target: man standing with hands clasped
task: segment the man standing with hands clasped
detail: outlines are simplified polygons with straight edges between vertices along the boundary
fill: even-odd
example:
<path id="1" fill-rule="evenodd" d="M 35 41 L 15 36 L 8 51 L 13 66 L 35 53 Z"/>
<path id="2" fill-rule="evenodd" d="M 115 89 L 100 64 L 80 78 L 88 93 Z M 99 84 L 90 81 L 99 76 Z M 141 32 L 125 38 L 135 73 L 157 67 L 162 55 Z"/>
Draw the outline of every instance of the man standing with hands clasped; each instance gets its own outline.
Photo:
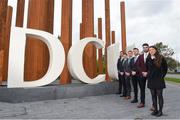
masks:
<path id="1" fill-rule="evenodd" d="M 137 68 L 139 73 L 139 77 L 138 81 L 140 88 L 140 97 L 141 101 L 139 105 L 136 107 L 141 108 L 145 107 L 145 89 L 146 85 L 147 73 L 146 60 L 149 56 L 149 51 L 148 53 L 149 49 L 149 45 L 146 43 L 145 43 L 142 45 L 143 49 L 143 54 L 138 57 L 137 64 Z"/>
<path id="2" fill-rule="evenodd" d="M 132 77 L 132 83 L 134 91 L 134 99 L 130 102 L 133 103 L 137 103 L 138 101 L 138 85 L 139 73 L 137 67 L 137 60 L 139 56 L 139 49 L 138 48 L 134 48 L 133 50 L 134 56 L 131 60 L 130 64 Z"/>

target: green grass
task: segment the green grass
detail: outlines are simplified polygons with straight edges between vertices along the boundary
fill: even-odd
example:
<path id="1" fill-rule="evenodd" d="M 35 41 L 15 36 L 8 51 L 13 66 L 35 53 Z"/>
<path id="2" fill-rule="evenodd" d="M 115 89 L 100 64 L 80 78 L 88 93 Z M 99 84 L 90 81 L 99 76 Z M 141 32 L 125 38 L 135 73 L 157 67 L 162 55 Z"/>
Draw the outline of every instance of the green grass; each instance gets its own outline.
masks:
<path id="1" fill-rule="evenodd" d="M 179 83 L 180 83 L 180 78 L 174 78 L 166 77 L 165 80 L 168 81 Z"/>

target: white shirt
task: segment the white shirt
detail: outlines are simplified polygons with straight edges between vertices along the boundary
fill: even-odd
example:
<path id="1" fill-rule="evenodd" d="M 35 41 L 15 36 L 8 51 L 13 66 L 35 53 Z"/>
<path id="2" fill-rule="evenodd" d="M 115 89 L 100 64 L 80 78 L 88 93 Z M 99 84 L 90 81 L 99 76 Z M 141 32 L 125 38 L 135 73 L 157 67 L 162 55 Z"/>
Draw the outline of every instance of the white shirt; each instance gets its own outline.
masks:
<path id="1" fill-rule="evenodd" d="M 144 61 L 146 64 L 146 59 L 149 54 L 149 52 L 145 53 L 144 54 Z"/>
<path id="2" fill-rule="evenodd" d="M 134 57 L 134 64 L 136 62 L 139 56 L 140 55 L 138 55 Z"/>

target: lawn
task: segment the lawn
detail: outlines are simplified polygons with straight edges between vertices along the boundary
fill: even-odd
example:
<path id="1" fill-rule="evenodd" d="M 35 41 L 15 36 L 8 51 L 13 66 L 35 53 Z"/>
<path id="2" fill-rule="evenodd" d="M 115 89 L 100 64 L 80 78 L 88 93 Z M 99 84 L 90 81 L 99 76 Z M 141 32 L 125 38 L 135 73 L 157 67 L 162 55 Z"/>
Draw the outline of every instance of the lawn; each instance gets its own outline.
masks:
<path id="1" fill-rule="evenodd" d="M 168 81 L 179 83 L 180 83 L 180 78 L 174 78 L 166 77 L 165 80 Z"/>

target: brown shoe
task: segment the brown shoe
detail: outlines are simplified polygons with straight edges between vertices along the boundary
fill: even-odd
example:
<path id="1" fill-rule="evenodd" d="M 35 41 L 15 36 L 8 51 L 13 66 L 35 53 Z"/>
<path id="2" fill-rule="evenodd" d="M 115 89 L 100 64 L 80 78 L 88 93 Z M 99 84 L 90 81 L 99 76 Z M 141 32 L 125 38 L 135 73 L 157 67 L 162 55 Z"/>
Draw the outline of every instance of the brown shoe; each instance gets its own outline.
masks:
<path id="1" fill-rule="evenodd" d="M 131 96 L 128 96 L 124 99 L 127 100 L 131 99 Z"/>
<path id="2" fill-rule="evenodd" d="M 142 103 L 141 103 L 136 107 L 141 108 L 145 107 L 146 106 Z"/>
<path id="3" fill-rule="evenodd" d="M 153 106 L 150 108 L 150 111 L 154 111 L 155 110 Z"/>

